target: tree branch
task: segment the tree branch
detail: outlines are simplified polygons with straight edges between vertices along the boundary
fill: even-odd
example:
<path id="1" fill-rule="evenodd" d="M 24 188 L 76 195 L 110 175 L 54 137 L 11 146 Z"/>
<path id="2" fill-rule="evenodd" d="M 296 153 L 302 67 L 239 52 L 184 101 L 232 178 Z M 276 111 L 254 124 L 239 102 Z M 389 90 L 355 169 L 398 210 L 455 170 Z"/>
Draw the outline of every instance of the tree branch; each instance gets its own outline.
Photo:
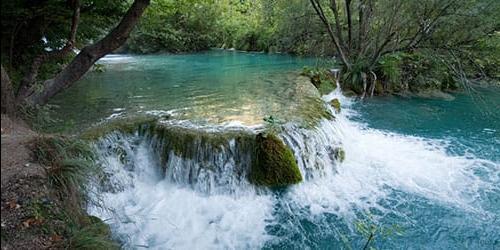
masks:
<path id="1" fill-rule="evenodd" d="M 135 0 L 118 25 L 102 39 L 94 44 L 88 46 L 82 49 L 78 55 L 59 73 L 52 79 L 44 81 L 43 89 L 40 93 L 30 92 L 26 97 L 29 104 L 44 104 L 52 97 L 73 84 L 83 76 L 97 60 L 116 49 L 125 42 L 146 8 L 150 4 L 150 0 Z"/>
<path id="2" fill-rule="evenodd" d="M 32 86 L 35 82 L 39 72 L 41 66 L 46 62 L 50 60 L 62 58 L 72 51 L 73 48 L 76 41 L 76 36 L 78 28 L 80 17 L 80 0 L 73 0 L 71 4 L 72 4 L 73 12 L 72 21 L 70 31 L 67 42 L 64 47 L 59 50 L 44 53 L 35 58 L 30 68 L 29 72 L 25 74 L 25 75 L 21 81 L 17 94 L 18 100 L 23 99 L 33 86 Z"/>
<path id="3" fill-rule="evenodd" d="M 349 70 L 351 66 L 348 59 L 345 54 L 342 47 L 341 46 L 338 38 L 333 31 L 330 24 L 326 18 L 326 17 L 319 1 L 317 0 L 310 0 L 311 3 L 317 14 L 320 18 L 324 24 L 327 29 L 328 33 L 333 41 L 337 49 L 342 61 Z"/>
<path id="4" fill-rule="evenodd" d="M 348 46 L 351 50 L 352 46 L 352 21 L 351 4 L 351 0 L 345 0 L 346 9 L 346 13 L 348 26 Z"/>
<path id="5" fill-rule="evenodd" d="M 346 48 L 345 44 L 343 40 L 342 31 L 340 22 L 338 9 L 337 5 L 336 0 L 330 0 L 330 8 L 332 11 L 334 15 L 336 28 L 338 40 L 339 40 L 339 44 L 344 48 Z"/>

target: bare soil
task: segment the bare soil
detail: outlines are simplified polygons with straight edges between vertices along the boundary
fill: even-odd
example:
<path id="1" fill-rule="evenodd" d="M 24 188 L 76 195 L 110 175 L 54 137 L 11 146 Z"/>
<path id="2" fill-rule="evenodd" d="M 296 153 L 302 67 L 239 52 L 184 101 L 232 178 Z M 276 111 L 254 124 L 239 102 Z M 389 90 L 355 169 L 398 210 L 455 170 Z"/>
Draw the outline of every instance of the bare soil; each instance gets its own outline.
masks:
<path id="1" fill-rule="evenodd" d="M 34 140 L 38 135 L 33 131 L 22 121 L 13 120 L 3 115 L 1 117 L 1 249 L 49 249 L 60 248 L 62 244 L 63 238 L 55 233 L 51 229 L 56 228 L 61 221 L 45 219 L 40 213 L 40 206 L 51 206 L 57 209 L 58 203 L 57 199 L 50 190 L 44 168 L 35 162 L 31 148 Z"/>

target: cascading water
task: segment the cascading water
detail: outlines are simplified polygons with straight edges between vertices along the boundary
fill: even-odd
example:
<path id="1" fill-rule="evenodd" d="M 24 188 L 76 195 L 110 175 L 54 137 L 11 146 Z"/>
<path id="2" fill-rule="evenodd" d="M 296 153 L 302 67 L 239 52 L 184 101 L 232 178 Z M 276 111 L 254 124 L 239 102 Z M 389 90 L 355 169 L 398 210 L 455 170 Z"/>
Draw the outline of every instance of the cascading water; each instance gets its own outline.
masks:
<path id="1" fill-rule="evenodd" d="M 415 215 L 422 219 L 430 214 L 420 210 L 430 209 L 434 211 L 456 210 L 455 215 L 469 214 L 474 223 L 464 227 L 477 233 L 482 226 L 498 220 L 497 207 L 483 207 L 480 197 L 497 194 L 500 189 L 497 163 L 470 157 L 450 155 L 446 149 L 446 141 L 407 136 L 368 128 L 363 124 L 349 119 L 356 114 L 349 107 L 353 101 L 343 96 L 338 91 L 324 97 L 325 102 L 335 98 L 341 99 L 343 111 L 332 120 L 322 120 L 316 128 L 308 129 L 287 125 L 281 137 L 292 148 L 304 178 L 304 182 L 284 190 L 274 191 L 256 187 L 249 183 L 246 178 L 251 160 L 250 146 L 240 137 L 232 135 L 215 147 L 201 138 L 186 141 L 185 147 L 178 149 L 163 149 L 169 142 L 153 134 L 125 135 L 113 132 L 96 144 L 112 188 L 103 193 L 104 205 L 112 210 L 91 209 L 93 213 L 108 221 L 125 248 L 184 249 L 257 248 L 262 247 L 277 248 L 323 248 L 353 246 L 361 246 L 365 239 L 353 228 L 357 220 L 370 215 L 375 224 L 384 224 L 389 220 L 408 230 L 410 235 L 420 232 Z M 429 235 L 418 240 L 421 246 L 436 247 L 436 242 L 426 242 L 442 229 L 429 227 Z M 487 243 L 495 244 L 500 228 L 497 223 L 497 230 L 478 235 Z M 346 150 L 346 160 L 341 164 L 334 156 L 334 149 L 341 146 Z M 442 239 L 437 248 L 457 244 L 453 239 Z M 397 241 L 385 242 L 384 247 L 397 247 Z M 474 240 L 467 247 L 481 247 Z M 436 203 L 430 208 L 424 208 L 426 203 Z M 459 222 L 450 217 L 451 226 Z"/>
<path id="2" fill-rule="evenodd" d="M 265 64 L 261 54 L 224 54 L 208 59 L 199 55 L 141 58 L 139 64 L 134 57 L 127 58 L 136 64 L 125 64 L 102 75 L 91 75 L 88 84 L 100 85 L 108 79 L 128 79 L 120 95 L 129 98 L 115 98 L 114 92 L 105 92 L 105 86 L 115 86 L 113 81 L 101 85 L 106 98 L 96 98 L 91 90 L 82 101 L 74 109 L 96 109 L 103 112 L 90 114 L 102 117 L 108 116 L 110 107 L 119 109 L 122 116 L 136 112 L 149 112 L 153 109 L 175 110 L 162 125 L 166 129 L 155 130 L 145 126 L 133 133 L 112 132 L 94 144 L 106 177 L 95 188 L 102 207 L 90 207 L 89 212 L 101 218 L 111 226 L 114 236 L 128 249 L 363 249 L 369 235 L 359 229 L 374 226 L 377 230 L 372 246 L 384 249 L 404 248 L 415 249 L 496 249 L 500 243 L 500 174 L 498 136 L 494 136 L 487 150 L 456 149 L 453 140 L 438 133 L 435 137 L 373 128 L 361 119 L 357 100 L 343 96 L 339 88 L 321 99 L 335 118 L 315 120 L 315 126 L 304 126 L 297 121 L 310 115 L 315 119 L 316 104 L 300 110 L 307 98 L 300 98 L 308 87 L 304 84 L 299 88 L 292 84 L 296 76 L 281 77 L 270 67 L 285 67 L 275 62 Z M 256 186 L 247 181 L 253 155 L 252 139 L 261 129 L 257 124 L 265 115 L 285 113 L 287 118 L 295 116 L 301 118 L 286 124 L 279 136 L 292 150 L 303 177 L 303 182 L 286 188 L 270 189 Z M 194 75 L 186 65 L 203 62 L 200 57 L 207 59 L 203 72 Z M 336 98 L 342 105 L 340 114 L 327 103 Z M 345 161 L 340 161 L 339 148 L 345 152 Z M 498 128 L 488 127 L 487 133 L 496 133 Z M 146 71 L 131 71 L 143 64 Z M 380 108 L 384 120 L 391 115 Z M 235 74 L 234 68 L 244 70 L 244 74 Z M 77 114 L 71 110 L 60 114 Z M 75 103 L 70 94 L 68 103 Z M 213 125 L 228 122 L 225 126 Z M 189 110 L 181 108 L 190 104 Z M 179 82 L 186 85 L 179 89 Z M 69 109 L 72 105 L 60 105 Z M 185 121 L 193 120 L 195 125 Z"/>

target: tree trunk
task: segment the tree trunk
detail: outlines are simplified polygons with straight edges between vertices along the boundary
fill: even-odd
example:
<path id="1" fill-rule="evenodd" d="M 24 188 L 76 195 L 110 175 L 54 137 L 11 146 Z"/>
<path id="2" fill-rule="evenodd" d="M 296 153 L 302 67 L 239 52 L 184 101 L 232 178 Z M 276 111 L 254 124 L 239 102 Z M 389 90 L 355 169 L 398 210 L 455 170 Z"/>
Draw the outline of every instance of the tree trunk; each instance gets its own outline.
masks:
<path id="1" fill-rule="evenodd" d="M 1 65 L 1 113 L 7 114 L 12 117 L 16 116 L 16 106 L 17 106 L 15 101 L 14 92 L 10 79 L 7 73 L 3 67 L 3 65 Z"/>
<path id="2" fill-rule="evenodd" d="M 96 43 L 83 48 L 79 54 L 73 59 L 67 67 L 66 67 L 52 79 L 46 80 L 43 85 L 43 90 L 39 93 L 33 92 L 26 94 L 26 101 L 32 105 L 36 104 L 43 105 L 52 97 L 73 84 L 81 78 L 91 67 L 97 60 L 121 46 L 125 42 L 146 8 L 149 4 L 151 0 L 135 0 L 127 12 L 118 25 L 107 35 L 102 39 Z"/>
<path id="3" fill-rule="evenodd" d="M 347 57 L 344 52 L 342 47 L 339 42 L 339 38 L 337 36 L 333 31 L 330 24 L 327 19 L 321 6 L 320 2 L 317 0 L 310 0 L 310 2 L 318 15 L 327 29 L 327 31 L 333 42 L 339 54 L 342 61 L 346 67 L 346 68 L 350 69 L 351 67 L 350 63 Z"/>
<path id="4" fill-rule="evenodd" d="M 349 50 L 352 50 L 352 22 L 351 5 L 351 0 L 346 0 L 345 2 L 346 8 L 346 12 L 348 28 L 348 46 Z"/>
<path id="5" fill-rule="evenodd" d="M 338 9 L 337 5 L 336 0 L 331 0 L 330 3 L 330 7 L 334 15 L 335 22 L 337 34 L 337 36 L 339 40 L 340 45 L 345 49 L 346 47 L 344 43 L 342 32 L 341 24 L 340 22 Z"/>
<path id="6" fill-rule="evenodd" d="M 76 36 L 80 19 L 80 0 L 74 0 L 73 5 L 73 14 L 71 27 L 68 39 L 65 45 L 62 49 L 43 53 L 34 59 L 30 69 L 25 75 L 21 81 L 20 86 L 17 93 L 18 101 L 22 101 L 22 100 L 30 90 L 34 86 L 32 86 L 36 81 L 39 71 L 42 65 L 47 61 L 53 59 L 60 58 L 64 58 L 67 54 L 73 50 L 76 40 Z"/>

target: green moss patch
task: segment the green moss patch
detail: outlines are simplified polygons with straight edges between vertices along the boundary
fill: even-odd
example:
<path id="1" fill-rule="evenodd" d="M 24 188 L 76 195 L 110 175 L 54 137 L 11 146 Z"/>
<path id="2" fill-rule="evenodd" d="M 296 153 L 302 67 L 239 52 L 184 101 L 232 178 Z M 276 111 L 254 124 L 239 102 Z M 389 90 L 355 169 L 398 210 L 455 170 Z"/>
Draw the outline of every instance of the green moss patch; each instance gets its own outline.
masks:
<path id="1" fill-rule="evenodd" d="M 331 99 L 330 103 L 334 108 L 337 113 L 340 113 L 341 109 L 341 105 L 339 100 L 336 98 L 332 100 Z"/>
<path id="2" fill-rule="evenodd" d="M 345 159 L 345 153 L 344 149 L 339 147 L 334 150 L 334 158 L 341 162 L 343 162 Z"/>
<path id="3" fill-rule="evenodd" d="M 322 119 L 326 119 L 330 120 L 333 119 L 333 116 L 327 108 L 326 105 L 322 99 L 320 94 L 307 77 L 303 76 L 299 76 L 296 80 L 296 89 L 297 95 L 294 97 L 292 97 L 294 101 L 290 105 L 296 109 L 298 115 L 291 119 L 291 120 L 299 118 L 298 120 L 295 120 L 296 123 L 305 128 L 312 128 L 316 126 Z"/>
<path id="4" fill-rule="evenodd" d="M 335 79 L 331 73 L 327 70 L 325 69 L 315 68 L 311 68 L 305 67 L 302 72 L 301 75 L 309 77 L 309 78 L 311 82 L 319 91 L 321 95 L 324 95 L 329 93 L 336 89 L 336 83 Z"/>
<path id="5" fill-rule="evenodd" d="M 299 169 L 292 152 L 278 137 L 272 134 L 258 134 L 256 137 L 256 144 L 254 160 L 249 177 L 251 182 L 258 185 L 262 185 L 272 187 L 286 186 L 291 184 L 295 184 L 303 180 Z"/>
<path id="6" fill-rule="evenodd" d="M 243 149 L 251 152 L 254 146 L 254 134 L 246 131 L 208 131 L 171 125 L 158 124 L 154 126 L 147 127 L 140 132 L 151 138 L 157 151 L 158 150 L 161 162 L 164 163 L 168 161 L 169 153 L 171 152 L 180 157 L 187 159 L 196 159 L 204 161 L 209 161 L 214 154 L 229 148 L 231 140 L 235 140 L 236 146 Z"/>

